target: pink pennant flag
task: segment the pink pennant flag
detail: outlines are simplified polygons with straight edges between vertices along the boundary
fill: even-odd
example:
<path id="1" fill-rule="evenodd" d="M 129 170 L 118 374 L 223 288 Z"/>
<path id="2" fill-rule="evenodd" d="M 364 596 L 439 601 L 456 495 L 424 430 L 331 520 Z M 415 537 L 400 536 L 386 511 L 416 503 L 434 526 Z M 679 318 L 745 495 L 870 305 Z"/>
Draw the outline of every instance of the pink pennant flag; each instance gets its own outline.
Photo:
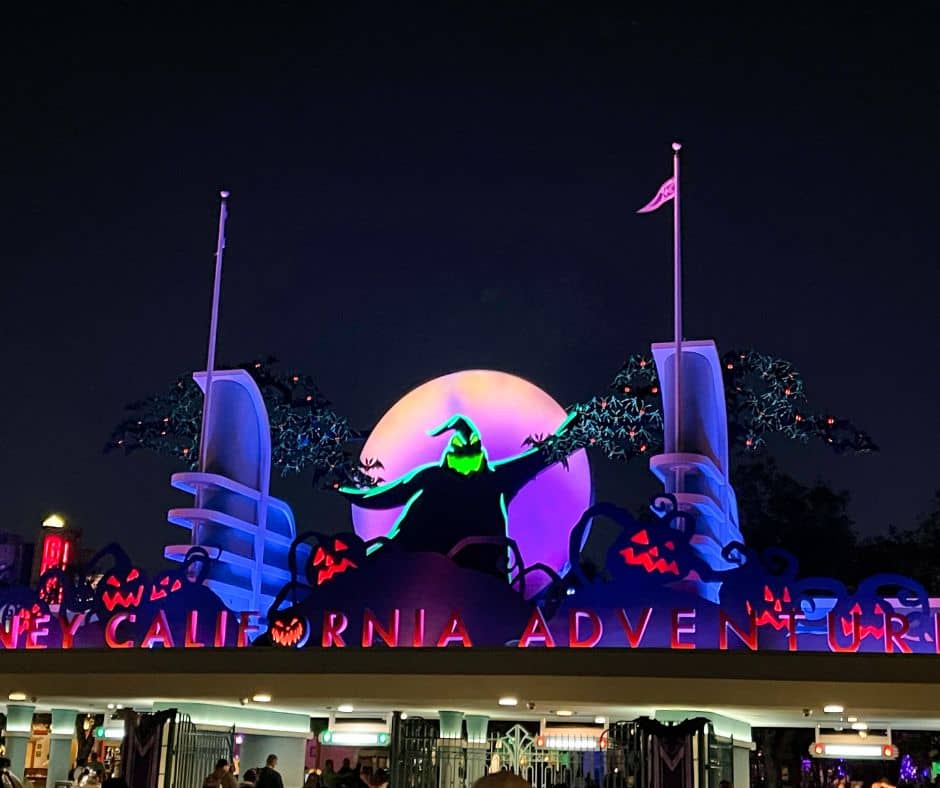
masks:
<path id="1" fill-rule="evenodd" d="M 642 214 L 654 211 L 675 197 L 676 189 L 676 181 L 675 177 L 671 177 L 661 186 L 656 195 L 649 203 L 636 212 Z"/>

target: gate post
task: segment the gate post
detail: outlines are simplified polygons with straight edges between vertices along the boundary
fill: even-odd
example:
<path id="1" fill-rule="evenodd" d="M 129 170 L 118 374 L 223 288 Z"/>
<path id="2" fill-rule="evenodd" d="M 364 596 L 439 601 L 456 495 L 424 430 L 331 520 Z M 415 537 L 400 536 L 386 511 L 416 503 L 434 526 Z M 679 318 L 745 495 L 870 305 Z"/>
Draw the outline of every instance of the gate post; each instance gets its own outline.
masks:
<path id="1" fill-rule="evenodd" d="M 394 711 L 391 716 L 389 734 L 389 754 L 388 769 L 390 785 L 395 786 L 400 786 L 405 784 L 404 780 L 400 778 L 400 769 L 399 764 L 402 758 L 401 735 L 401 711 Z"/>
<path id="2" fill-rule="evenodd" d="M 462 788 L 464 773 L 464 753 L 462 743 L 463 712 L 449 711 L 439 711 L 440 725 L 440 737 L 438 745 L 439 771 L 439 788 Z"/>
<path id="3" fill-rule="evenodd" d="M 467 750 L 466 781 L 468 788 L 477 780 L 486 774 L 487 732 L 489 717 L 480 715 L 467 715 L 465 719 L 467 731 Z"/>
<path id="4" fill-rule="evenodd" d="M 50 740 L 47 785 L 52 786 L 58 781 L 66 781 L 71 765 L 71 757 L 72 741 L 75 733 L 78 710 L 53 708 L 50 735 Z"/>

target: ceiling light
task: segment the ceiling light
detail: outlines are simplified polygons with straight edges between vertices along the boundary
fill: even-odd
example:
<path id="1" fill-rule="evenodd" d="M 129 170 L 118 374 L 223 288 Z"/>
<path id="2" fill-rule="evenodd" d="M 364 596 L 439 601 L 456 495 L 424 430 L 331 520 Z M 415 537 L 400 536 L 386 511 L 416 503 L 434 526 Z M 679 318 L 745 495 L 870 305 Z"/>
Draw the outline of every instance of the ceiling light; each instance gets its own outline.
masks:
<path id="1" fill-rule="evenodd" d="M 267 703 L 271 702 L 272 698 L 271 694 L 265 693 L 257 693 L 252 696 L 252 701 L 259 703 Z"/>
<path id="2" fill-rule="evenodd" d="M 18 702 L 27 700 L 27 694 L 23 692 L 10 692 L 7 698 L 11 701 Z"/>
<path id="3" fill-rule="evenodd" d="M 606 724 L 606 718 L 602 716 L 597 716 L 594 720 L 595 724 L 599 724 L 601 725 Z"/>
<path id="4" fill-rule="evenodd" d="M 853 723 L 858 722 L 858 718 L 855 716 L 850 716 L 846 718 L 849 723 Z"/>
<path id="5" fill-rule="evenodd" d="M 408 715 L 406 712 L 402 712 L 400 715 L 400 719 L 402 720 L 406 720 L 408 719 Z"/>
<path id="6" fill-rule="evenodd" d="M 511 696 L 506 696 L 499 698 L 498 703 L 500 706 L 509 707 L 514 707 L 518 705 L 518 698 Z"/>
<path id="7" fill-rule="evenodd" d="M 839 714 L 844 712 L 844 706 L 837 704 L 826 704 L 823 709 L 825 713 L 830 713 Z"/>
<path id="8" fill-rule="evenodd" d="M 570 710 L 560 709 L 555 712 L 557 716 L 562 717 L 570 717 L 574 715 L 574 712 Z"/>
<path id="9" fill-rule="evenodd" d="M 867 731 L 868 727 L 867 723 L 861 722 L 856 722 L 851 725 L 851 729 L 858 731 Z"/>
<path id="10" fill-rule="evenodd" d="M 115 704 L 113 703 L 108 703 L 107 705 L 107 709 L 112 710 L 115 708 Z"/>
<path id="11" fill-rule="evenodd" d="M 338 711 L 342 713 L 348 713 L 353 712 L 354 708 L 353 704 L 342 704 L 337 707 Z"/>

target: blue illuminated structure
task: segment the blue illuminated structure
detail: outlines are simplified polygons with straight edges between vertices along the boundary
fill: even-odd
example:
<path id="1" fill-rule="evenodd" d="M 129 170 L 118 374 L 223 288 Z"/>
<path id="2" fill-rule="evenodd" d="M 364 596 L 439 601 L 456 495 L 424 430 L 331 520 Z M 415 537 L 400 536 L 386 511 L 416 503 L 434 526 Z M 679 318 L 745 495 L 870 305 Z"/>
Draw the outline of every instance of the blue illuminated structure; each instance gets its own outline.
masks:
<path id="1" fill-rule="evenodd" d="M 675 495 L 680 509 L 693 515 L 695 532 L 691 538 L 691 546 L 711 568 L 718 570 L 733 568 L 722 556 L 722 547 L 733 542 L 744 542 L 738 523 L 737 501 L 729 476 L 727 411 L 720 359 L 714 341 L 683 341 L 681 348 L 681 413 L 678 446 L 675 428 L 675 343 L 654 343 L 652 350 L 663 395 L 664 427 L 664 452 L 650 458 L 650 470 L 663 483 L 665 492 Z M 700 589 L 704 596 L 717 602 L 718 583 L 703 583 Z"/>
<path id="2" fill-rule="evenodd" d="M 291 579 L 287 558 L 290 546 L 296 536 L 294 517 L 290 505 L 269 495 L 271 463 L 271 438 L 268 416 L 261 392 L 251 376 L 244 370 L 215 370 L 213 374 L 209 423 L 206 428 L 206 470 L 181 472 L 171 475 L 171 485 L 194 496 L 194 505 L 168 510 L 168 521 L 192 531 L 188 544 L 166 546 L 165 557 L 181 562 L 193 545 L 206 548 L 213 559 L 207 585 L 232 609 L 266 611 L 280 588 Z M 206 386 L 206 372 L 198 372 L 193 377 L 204 391 Z"/>

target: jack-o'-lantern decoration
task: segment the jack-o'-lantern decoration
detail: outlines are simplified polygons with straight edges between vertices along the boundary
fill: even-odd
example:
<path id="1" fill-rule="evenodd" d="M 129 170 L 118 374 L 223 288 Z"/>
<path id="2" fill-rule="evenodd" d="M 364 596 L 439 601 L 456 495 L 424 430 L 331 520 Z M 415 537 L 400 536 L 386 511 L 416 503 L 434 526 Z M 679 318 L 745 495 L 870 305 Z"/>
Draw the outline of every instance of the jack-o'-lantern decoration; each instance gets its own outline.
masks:
<path id="1" fill-rule="evenodd" d="M 782 614 L 792 612 L 792 597 L 788 586 L 784 585 L 780 591 L 775 593 L 767 583 L 763 589 L 762 603 L 753 604 L 750 600 L 746 601 L 746 609 L 749 616 L 753 615 L 757 626 L 769 626 L 778 631 L 782 630 L 789 626 L 789 617 Z"/>
<path id="2" fill-rule="evenodd" d="M 157 601 L 165 598 L 170 594 L 174 593 L 182 589 L 183 585 L 182 581 L 172 573 L 163 573 L 156 578 L 151 588 L 149 596 L 150 601 Z"/>
<path id="3" fill-rule="evenodd" d="M 270 622 L 269 632 L 272 643 L 277 646 L 288 648 L 298 648 L 304 646 L 309 633 L 309 627 L 306 618 L 292 607 L 274 614 Z"/>
<path id="4" fill-rule="evenodd" d="M 158 574 L 149 590 L 149 601 L 154 602 L 165 599 L 169 596 L 182 590 L 186 585 L 202 585 L 208 575 L 210 560 L 208 551 L 200 546 L 195 546 L 188 551 L 180 568 L 175 570 L 169 570 Z"/>
<path id="5" fill-rule="evenodd" d="M 641 567 L 647 574 L 669 575 L 679 578 L 681 574 L 676 553 L 676 536 L 680 535 L 672 529 L 668 529 L 671 533 L 664 538 L 656 538 L 662 527 L 655 529 L 644 527 L 629 536 L 629 545 L 618 551 L 627 566 Z M 654 536 L 650 537 L 653 530 Z"/>
<path id="6" fill-rule="evenodd" d="M 40 599 L 48 605 L 53 606 L 61 606 L 65 598 L 65 592 L 68 579 L 64 571 L 60 569 L 51 569 L 44 573 L 40 578 L 37 593 Z"/>
<path id="7" fill-rule="evenodd" d="M 127 568 L 118 567 L 105 574 L 98 583 L 98 595 L 100 602 L 106 611 L 110 613 L 116 610 L 125 610 L 139 607 L 144 599 L 144 595 L 148 584 L 144 575 L 138 568 L 132 566 Z"/>
<path id="8" fill-rule="evenodd" d="M 858 622 L 858 629 L 859 641 L 863 641 L 868 638 L 883 639 L 885 635 L 884 616 L 884 610 L 879 602 L 875 602 L 872 610 L 874 617 L 867 615 L 861 604 L 857 601 L 849 610 L 849 616 L 840 618 L 843 636 L 849 637 L 853 635 L 856 621 Z"/>
<path id="9" fill-rule="evenodd" d="M 331 579 L 336 575 L 343 573 L 350 569 L 358 569 L 358 564 L 348 555 L 343 555 L 349 552 L 349 545 L 341 539 L 335 537 L 332 541 L 332 548 L 322 544 L 316 546 L 311 559 L 311 564 L 315 574 L 315 582 L 318 587 Z"/>

